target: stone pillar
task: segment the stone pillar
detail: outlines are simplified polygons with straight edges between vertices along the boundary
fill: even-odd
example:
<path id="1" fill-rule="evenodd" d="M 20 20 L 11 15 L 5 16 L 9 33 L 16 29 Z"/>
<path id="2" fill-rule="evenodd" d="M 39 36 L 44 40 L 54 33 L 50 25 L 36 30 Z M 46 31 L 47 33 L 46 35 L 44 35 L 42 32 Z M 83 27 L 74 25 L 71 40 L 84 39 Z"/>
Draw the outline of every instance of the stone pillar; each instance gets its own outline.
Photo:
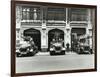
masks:
<path id="1" fill-rule="evenodd" d="M 47 34 L 46 27 L 46 23 L 42 23 L 42 27 L 41 36 L 41 47 L 42 51 L 47 51 Z"/>
<path id="2" fill-rule="evenodd" d="M 91 9 L 88 9 L 87 14 L 88 12 L 87 17 L 88 23 L 86 31 L 86 34 L 89 35 L 89 29 L 92 29 L 91 18 Z"/>
<path id="3" fill-rule="evenodd" d="M 46 20 L 44 16 L 46 15 L 42 13 L 45 13 L 42 11 L 46 11 L 43 9 L 46 7 L 41 7 L 42 19 L 42 25 L 41 38 L 41 48 L 43 52 L 47 51 L 47 38 L 46 33 L 47 35 L 46 28 Z M 43 17 L 44 17 L 44 18 L 43 19 Z"/>
<path id="4" fill-rule="evenodd" d="M 71 48 L 71 29 L 69 24 L 68 23 L 65 31 L 65 47 L 67 43 L 68 45 L 69 43 L 69 48 Z"/>
<path id="5" fill-rule="evenodd" d="M 41 47 L 42 51 L 46 51 L 47 49 L 47 43 L 46 39 L 47 41 L 46 34 L 46 29 L 42 29 L 41 34 Z"/>
<path id="6" fill-rule="evenodd" d="M 23 39 L 23 31 L 25 31 L 21 29 L 20 32 L 20 41 L 24 40 Z"/>
<path id="7" fill-rule="evenodd" d="M 68 8 L 66 8 L 66 21 L 65 34 L 65 39 L 64 37 L 65 41 L 65 48 L 67 43 L 69 44 L 69 48 L 71 48 L 71 30 L 70 25 L 68 21 Z"/>
<path id="8" fill-rule="evenodd" d="M 88 24 L 86 30 L 86 34 L 88 38 L 89 36 L 88 42 L 91 48 L 92 46 L 92 29 L 91 16 L 91 9 L 88 9 Z"/>
<path id="9" fill-rule="evenodd" d="M 95 52 L 96 46 L 95 44 L 96 40 L 95 42 L 96 37 L 95 39 L 97 33 L 95 32 L 96 30 L 96 20 L 95 22 L 96 16 L 95 18 L 96 14 L 95 16 L 96 12 L 96 9 L 92 9 L 92 16 L 91 14 L 92 18 L 92 22 L 91 20 L 92 24 L 92 39 L 93 37 L 92 42 L 92 49 L 94 54 Z"/>
<path id="10" fill-rule="evenodd" d="M 21 26 L 21 22 L 22 14 L 21 16 L 22 12 L 21 14 L 22 10 L 22 7 L 18 5 L 17 7 L 16 5 L 16 28 L 20 28 Z"/>
<path id="11" fill-rule="evenodd" d="M 22 10 L 22 7 L 18 5 L 16 5 L 16 41 L 20 40 L 19 41 L 19 43 L 21 39 L 20 35 L 21 37 L 21 30 L 20 32 L 21 24 L 22 12 L 21 14 Z"/>

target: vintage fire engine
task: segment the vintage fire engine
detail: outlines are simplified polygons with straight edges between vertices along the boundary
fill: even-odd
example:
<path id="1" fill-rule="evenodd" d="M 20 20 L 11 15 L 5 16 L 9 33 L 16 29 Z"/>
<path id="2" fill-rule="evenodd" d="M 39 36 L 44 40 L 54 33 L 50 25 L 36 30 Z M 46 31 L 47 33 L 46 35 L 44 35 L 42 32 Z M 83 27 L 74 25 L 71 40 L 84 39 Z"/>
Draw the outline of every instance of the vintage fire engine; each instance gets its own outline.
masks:
<path id="1" fill-rule="evenodd" d="M 63 41 L 59 40 L 58 42 L 57 40 L 52 42 L 51 41 L 50 51 L 50 55 L 60 54 L 64 55 L 65 53 L 65 48 L 63 44 L 64 44 Z"/>
<path id="2" fill-rule="evenodd" d="M 77 53 L 80 54 L 92 54 L 92 50 L 89 43 L 89 37 L 87 36 L 80 36 L 79 39 L 77 49 L 78 47 Z"/>
<path id="3" fill-rule="evenodd" d="M 35 45 L 33 41 L 31 40 L 32 41 L 26 40 L 22 40 L 24 41 L 20 41 L 20 46 L 16 51 L 16 53 L 18 57 L 21 56 L 34 56 L 38 51 L 38 47 L 36 46 Z"/>

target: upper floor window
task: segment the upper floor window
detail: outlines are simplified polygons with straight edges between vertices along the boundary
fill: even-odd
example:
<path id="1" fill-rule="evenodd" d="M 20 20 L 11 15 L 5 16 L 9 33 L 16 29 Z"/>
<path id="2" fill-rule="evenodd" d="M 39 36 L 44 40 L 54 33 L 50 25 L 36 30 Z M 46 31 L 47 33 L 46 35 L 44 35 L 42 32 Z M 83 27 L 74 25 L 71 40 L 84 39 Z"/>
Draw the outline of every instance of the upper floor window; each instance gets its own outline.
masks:
<path id="1" fill-rule="evenodd" d="M 48 8 L 47 11 L 47 15 L 46 19 L 49 20 L 65 20 L 66 18 L 65 14 L 66 16 L 66 9 L 64 8 Z"/>
<path id="2" fill-rule="evenodd" d="M 22 7 L 22 20 L 40 20 L 40 8 L 39 7 L 35 7 L 29 6 L 27 7 Z"/>
<path id="3" fill-rule="evenodd" d="M 70 16 L 70 20 L 73 21 L 87 21 L 87 9 L 81 8 L 73 8 L 69 10 Z"/>

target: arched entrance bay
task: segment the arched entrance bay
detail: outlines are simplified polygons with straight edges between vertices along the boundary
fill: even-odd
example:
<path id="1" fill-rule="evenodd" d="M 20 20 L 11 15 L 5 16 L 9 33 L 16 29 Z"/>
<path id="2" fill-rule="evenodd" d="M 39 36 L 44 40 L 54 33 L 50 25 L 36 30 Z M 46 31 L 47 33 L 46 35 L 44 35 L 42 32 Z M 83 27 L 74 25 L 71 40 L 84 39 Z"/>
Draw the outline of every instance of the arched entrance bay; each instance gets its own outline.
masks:
<path id="1" fill-rule="evenodd" d="M 71 33 L 71 45 L 72 51 L 76 52 L 76 50 L 74 50 L 78 47 L 76 47 L 78 43 L 78 37 L 82 35 L 85 35 L 86 33 L 86 28 L 72 28 Z"/>
<path id="2" fill-rule="evenodd" d="M 32 37 L 33 40 L 36 46 L 38 46 L 38 49 L 41 50 L 41 34 L 39 30 L 32 28 L 24 30 L 23 36 L 24 34 L 24 36 L 28 36 Z"/>
<path id="3" fill-rule="evenodd" d="M 48 34 L 48 50 L 50 47 L 50 43 L 53 39 L 57 40 L 61 39 L 64 40 L 64 31 L 63 31 L 59 29 L 53 29 L 49 31 Z"/>

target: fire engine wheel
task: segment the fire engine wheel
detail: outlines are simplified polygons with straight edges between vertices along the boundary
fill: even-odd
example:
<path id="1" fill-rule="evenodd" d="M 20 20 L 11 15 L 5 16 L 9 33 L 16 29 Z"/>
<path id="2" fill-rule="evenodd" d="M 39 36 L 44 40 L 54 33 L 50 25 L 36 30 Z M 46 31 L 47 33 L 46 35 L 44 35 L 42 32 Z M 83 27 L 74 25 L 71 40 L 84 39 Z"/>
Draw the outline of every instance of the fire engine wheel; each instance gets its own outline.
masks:
<path id="1" fill-rule="evenodd" d="M 53 54 L 54 56 L 54 52 L 50 52 L 51 57 Z"/>
<path id="2" fill-rule="evenodd" d="M 27 56 L 33 56 L 32 52 L 28 52 L 30 53 L 27 53 Z"/>
<path id="3" fill-rule="evenodd" d="M 65 55 L 65 51 L 62 51 L 61 54 L 64 55 Z"/>
<path id="4" fill-rule="evenodd" d="M 20 53 L 17 53 L 16 56 L 19 57 L 21 56 Z"/>

